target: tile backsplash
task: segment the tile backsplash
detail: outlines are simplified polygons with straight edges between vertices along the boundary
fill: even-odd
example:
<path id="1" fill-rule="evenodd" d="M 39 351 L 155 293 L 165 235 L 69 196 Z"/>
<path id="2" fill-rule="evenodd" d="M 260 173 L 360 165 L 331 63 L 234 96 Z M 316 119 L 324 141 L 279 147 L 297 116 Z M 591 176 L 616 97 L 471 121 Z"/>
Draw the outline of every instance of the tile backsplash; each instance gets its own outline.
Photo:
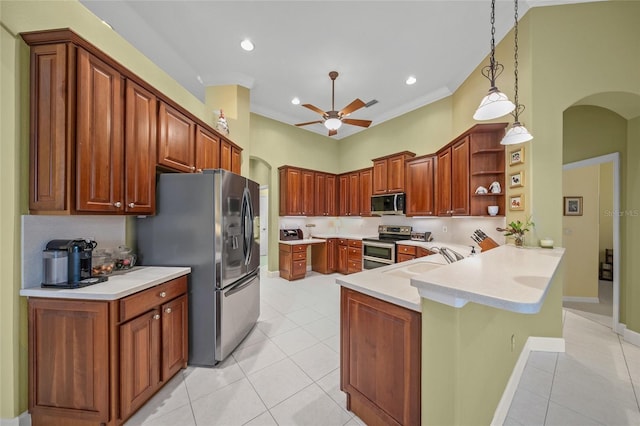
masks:
<path id="1" fill-rule="evenodd" d="M 98 242 L 98 248 L 115 248 L 125 243 L 126 233 L 126 216 L 57 216 L 35 215 L 22 215 L 22 288 L 37 287 L 41 286 L 43 269 L 42 252 L 48 241 L 55 239 L 67 239 L 90 238 Z"/>

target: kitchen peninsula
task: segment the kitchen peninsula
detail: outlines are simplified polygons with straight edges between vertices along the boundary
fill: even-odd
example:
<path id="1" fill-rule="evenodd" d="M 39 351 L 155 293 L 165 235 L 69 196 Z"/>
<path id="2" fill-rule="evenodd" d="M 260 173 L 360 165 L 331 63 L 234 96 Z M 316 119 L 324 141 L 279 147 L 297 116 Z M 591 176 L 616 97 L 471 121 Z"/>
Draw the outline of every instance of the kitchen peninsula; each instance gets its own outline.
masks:
<path id="1" fill-rule="evenodd" d="M 489 424 L 525 344 L 530 337 L 550 338 L 561 346 L 561 331 L 558 327 L 561 303 L 559 269 L 565 249 L 516 248 L 511 245 L 505 245 L 448 265 L 438 254 L 335 279 L 341 286 L 341 387 L 347 394 L 347 406 L 367 423 L 418 424 Z M 387 387 L 397 390 L 391 395 L 384 392 Z"/>

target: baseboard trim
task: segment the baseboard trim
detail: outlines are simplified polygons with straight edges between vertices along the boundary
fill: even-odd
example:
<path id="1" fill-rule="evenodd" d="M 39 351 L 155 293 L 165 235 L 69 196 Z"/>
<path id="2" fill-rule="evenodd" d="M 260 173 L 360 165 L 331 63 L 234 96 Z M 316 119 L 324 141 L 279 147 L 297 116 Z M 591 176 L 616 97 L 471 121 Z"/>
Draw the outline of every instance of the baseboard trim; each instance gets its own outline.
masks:
<path id="1" fill-rule="evenodd" d="M 627 329 L 625 325 L 625 327 L 623 337 L 625 341 L 634 345 L 640 347 L 640 333 Z"/>
<path id="2" fill-rule="evenodd" d="M 29 412 L 25 411 L 17 417 L 10 419 L 4 419 L 0 418 L 0 426 L 31 426 L 31 418 Z"/>
<path id="3" fill-rule="evenodd" d="M 562 302 L 569 302 L 588 303 L 592 303 L 596 304 L 600 303 L 598 297 L 581 297 L 563 296 L 562 300 L 564 301 Z"/>
<path id="4" fill-rule="evenodd" d="M 532 337 L 528 338 L 520 354 L 494 414 L 493 420 L 491 422 L 491 426 L 502 426 L 505 420 L 525 367 L 529 356 L 532 351 L 555 352 L 565 352 L 565 340 L 562 338 Z"/>

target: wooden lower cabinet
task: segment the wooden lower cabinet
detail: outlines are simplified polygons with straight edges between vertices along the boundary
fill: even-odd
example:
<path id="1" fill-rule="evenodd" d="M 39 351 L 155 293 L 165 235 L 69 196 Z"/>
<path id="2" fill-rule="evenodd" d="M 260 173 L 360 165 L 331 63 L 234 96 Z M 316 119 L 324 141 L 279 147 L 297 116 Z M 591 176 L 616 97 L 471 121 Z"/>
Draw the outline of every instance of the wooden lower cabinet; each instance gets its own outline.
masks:
<path id="1" fill-rule="evenodd" d="M 307 262 L 306 255 L 308 244 L 287 244 L 279 243 L 279 269 L 280 277 L 289 280 L 294 280 L 304 278 L 306 274 L 306 268 Z"/>
<path id="2" fill-rule="evenodd" d="M 358 272 L 362 271 L 362 240 L 348 240 L 348 262 L 347 273 L 349 274 Z"/>
<path id="3" fill-rule="evenodd" d="M 326 242 L 322 244 L 315 244 L 311 245 L 312 270 L 324 274 L 332 273 L 336 271 L 337 246 L 338 238 L 331 238 L 326 240 Z"/>
<path id="4" fill-rule="evenodd" d="M 397 244 L 397 263 L 398 263 L 422 257 L 429 256 L 435 253 L 423 247 L 401 244 Z"/>
<path id="5" fill-rule="evenodd" d="M 341 287 L 341 388 L 347 395 L 347 409 L 355 413 L 368 425 L 419 425 L 421 420 L 421 314 L 417 312 Z"/>
<path id="6" fill-rule="evenodd" d="M 187 276 L 183 276 L 118 300 L 108 301 L 41 298 L 28 298 L 29 322 L 29 410 L 33 425 L 121 425 L 174 375 L 188 364 Z"/>

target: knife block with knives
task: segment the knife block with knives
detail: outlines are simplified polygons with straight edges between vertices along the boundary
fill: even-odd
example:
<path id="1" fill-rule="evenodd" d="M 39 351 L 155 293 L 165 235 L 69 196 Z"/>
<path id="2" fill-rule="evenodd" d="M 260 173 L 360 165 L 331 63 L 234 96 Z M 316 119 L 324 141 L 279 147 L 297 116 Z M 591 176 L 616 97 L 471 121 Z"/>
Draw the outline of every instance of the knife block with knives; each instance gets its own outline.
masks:
<path id="1" fill-rule="evenodd" d="M 477 243 L 483 252 L 487 251 L 499 246 L 497 242 L 491 238 L 481 230 L 477 228 L 474 232 L 470 238 Z"/>

